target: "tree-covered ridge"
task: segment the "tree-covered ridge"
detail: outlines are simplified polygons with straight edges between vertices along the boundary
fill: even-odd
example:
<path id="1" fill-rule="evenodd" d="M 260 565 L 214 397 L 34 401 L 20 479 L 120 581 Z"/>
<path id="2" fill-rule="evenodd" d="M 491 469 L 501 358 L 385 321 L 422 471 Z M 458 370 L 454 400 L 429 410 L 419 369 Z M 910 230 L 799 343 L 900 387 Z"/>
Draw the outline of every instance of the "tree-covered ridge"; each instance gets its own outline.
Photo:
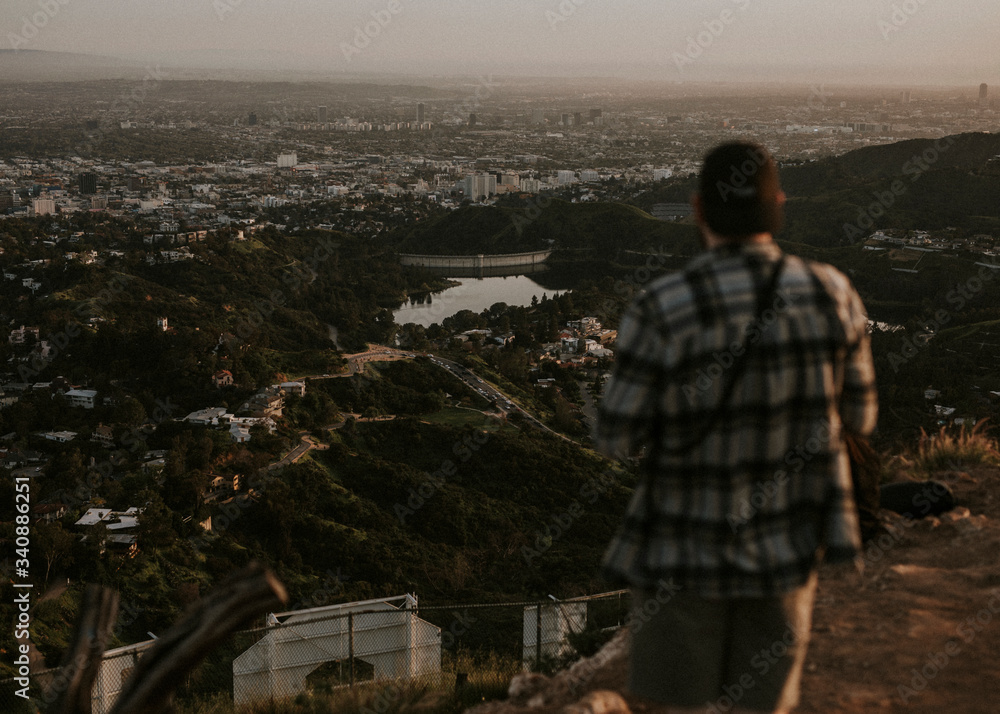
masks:
<path id="1" fill-rule="evenodd" d="M 1000 232 L 1000 163 L 995 158 L 1000 152 L 1000 135 L 979 133 L 958 135 L 936 139 L 918 139 L 859 149 L 840 156 L 781 167 L 781 183 L 788 197 L 785 226 L 780 235 L 784 240 L 818 246 L 852 245 L 876 229 L 939 229 L 956 226 L 961 235 Z M 649 211 L 657 202 L 685 202 L 697 185 L 693 176 L 675 179 L 636 198 L 635 204 Z"/>
<path id="2" fill-rule="evenodd" d="M 104 389 L 115 383 L 136 393 L 146 390 L 158 396 L 170 395 L 180 404 L 196 403 L 216 370 L 229 369 L 242 386 L 257 387 L 273 382 L 276 374 L 303 370 L 336 371 L 341 362 L 336 349 L 363 350 L 366 342 L 389 341 L 394 333 L 390 309 L 402 302 L 410 291 L 428 289 L 436 280 L 402 267 L 392 253 L 352 236 L 324 231 L 305 231 L 289 236 L 270 226 L 241 242 L 221 231 L 187 247 L 187 259 L 162 262 L 158 249 L 145 248 L 140 230 L 128 225 L 95 225 L 71 248 L 79 254 L 92 250 L 98 259 L 88 264 L 67 256 L 67 243 L 46 245 L 42 240 L 52 229 L 41 219 L 5 221 L 1 265 L 17 279 L 0 283 L 0 315 L 13 327 L 25 325 L 39 328 L 39 339 L 59 343 L 48 359 L 20 362 L 35 346 L 28 343 L 22 350 L 3 339 L 0 349 L 11 358 L 15 381 L 32 382 L 60 375 Z M 20 278 L 38 279 L 43 288 L 31 294 L 23 288 Z M 166 317 L 167 328 L 157 321 Z"/>
<path id="3" fill-rule="evenodd" d="M 382 365 L 368 375 L 312 380 L 306 397 L 289 399 L 285 415 L 300 428 L 309 428 L 326 447 L 279 471 L 265 469 L 273 445 L 260 433 L 247 445 L 231 445 L 224 431 L 166 420 L 143 441 L 143 447 L 168 451 L 162 470 L 147 471 L 123 459 L 110 476 L 87 459 L 98 448 L 76 443 L 60 450 L 36 493 L 40 500 L 59 488 L 71 510 L 57 522 L 36 526 L 37 566 L 50 584 L 67 575 L 72 583 L 101 582 L 119 589 L 128 616 L 116 632 L 116 644 L 142 640 L 146 631 L 160 632 L 191 600 L 239 566 L 255 559 L 272 565 L 289 588 L 295 607 L 417 591 L 425 603 L 578 595 L 598 589 L 597 561 L 619 520 L 635 476 L 560 438 L 481 412 L 489 406 L 467 386 L 427 360 Z M 131 559 L 112 549 L 101 552 L 99 533 L 82 542 L 74 523 L 88 503 L 74 494 L 89 483 L 106 507 L 144 506 L 138 554 Z M 36 642 L 45 657 L 57 657 L 79 599 L 74 585 L 62 597 L 37 612 Z"/>
<path id="4" fill-rule="evenodd" d="M 667 245 L 672 251 L 690 249 L 693 244 L 691 228 L 657 220 L 635 207 L 617 203 L 587 202 L 576 203 L 543 197 L 525 199 L 509 199 L 494 206 L 465 206 L 453 212 L 395 232 L 389 238 L 399 252 L 414 253 L 464 255 L 519 252 L 550 249 L 568 253 L 567 258 L 614 258 L 624 251 L 654 250 Z"/>

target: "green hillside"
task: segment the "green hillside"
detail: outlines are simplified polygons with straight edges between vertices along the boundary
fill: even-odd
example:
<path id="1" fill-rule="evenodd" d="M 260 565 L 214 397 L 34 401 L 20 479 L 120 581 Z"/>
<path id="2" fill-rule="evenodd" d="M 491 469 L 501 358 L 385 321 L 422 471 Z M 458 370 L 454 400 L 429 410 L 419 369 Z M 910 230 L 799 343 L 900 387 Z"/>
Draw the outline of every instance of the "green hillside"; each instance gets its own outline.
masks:
<path id="1" fill-rule="evenodd" d="M 580 257 L 614 258 L 629 250 L 655 250 L 661 247 L 674 251 L 692 250 L 695 244 L 691 227 L 661 222 L 637 207 L 615 203 L 571 203 L 560 200 L 543 198 L 535 200 L 506 202 L 495 206 L 466 206 L 433 221 L 418 224 L 390 237 L 398 252 L 431 254 L 470 255 L 481 253 L 511 253 L 552 248 L 561 253 L 576 254 Z"/>
<path id="2" fill-rule="evenodd" d="M 1000 170 L 997 163 L 987 164 L 1000 153 L 1000 135 L 976 133 L 958 135 L 937 140 L 915 139 L 882 146 L 868 147 L 806 164 L 785 166 L 781 170 L 782 185 L 789 198 L 786 208 L 786 224 L 780 236 L 785 240 L 819 246 L 848 245 L 877 228 L 935 229 L 953 226 L 966 233 L 993 232 L 1000 230 Z M 637 197 L 635 204 L 648 211 L 656 203 L 686 201 L 696 184 L 692 178 L 679 178 Z"/>

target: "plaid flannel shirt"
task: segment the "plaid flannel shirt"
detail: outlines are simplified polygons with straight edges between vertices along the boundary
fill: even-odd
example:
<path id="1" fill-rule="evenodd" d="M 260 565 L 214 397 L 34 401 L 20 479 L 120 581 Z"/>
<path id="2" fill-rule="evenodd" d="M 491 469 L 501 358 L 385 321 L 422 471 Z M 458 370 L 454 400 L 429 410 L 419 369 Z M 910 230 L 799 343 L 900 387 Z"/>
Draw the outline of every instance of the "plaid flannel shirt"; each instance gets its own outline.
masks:
<path id="1" fill-rule="evenodd" d="M 623 318 L 617 340 L 615 370 L 600 403 L 594 437 L 599 449 L 618 458 L 645 451 L 644 474 L 627 511 L 624 525 L 607 550 L 601 567 L 609 579 L 648 589 L 665 577 L 706 597 L 755 597 L 777 594 L 803 585 L 820 560 L 857 560 L 861 546 L 842 428 L 867 436 L 874 429 L 877 411 L 873 366 L 864 305 L 848 279 L 831 266 L 787 256 L 769 308 L 758 315 L 757 301 L 783 254 L 775 242 L 727 246 L 696 256 L 682 272 L 659 278 L 639 295 Z M 746 366 L 726 404 L 720 404 L 730 368 L 748 347 Z M 722 409 L 706 438 L 684 454 L 675 451 L 703 430 L 713 412 Z"/>

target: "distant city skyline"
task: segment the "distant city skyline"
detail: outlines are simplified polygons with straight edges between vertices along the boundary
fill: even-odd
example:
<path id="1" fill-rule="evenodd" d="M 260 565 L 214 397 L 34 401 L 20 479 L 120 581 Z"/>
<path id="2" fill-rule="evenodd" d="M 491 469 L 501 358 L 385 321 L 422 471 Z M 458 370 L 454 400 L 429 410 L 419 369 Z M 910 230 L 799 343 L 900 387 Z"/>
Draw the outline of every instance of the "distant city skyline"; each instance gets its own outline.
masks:
<path id="1" fill-rule="evenodd" d="M 515 0 L 495 4 L 470 0 L 361 0 L 333 5 L 314 0 L 277 4 L 254 0 L 130 0 L 57 1 L 7 0 L 0 14 L 0 49 L 30 49 L 102 55 L 169 66 L 226 69 L 311 71 L 331 74 L 463 75 L 481 73 L 532 76 L 584 76 L 673 81 L 836 81 L 875 84 L 994 84 L 1000 83 L 1000 50 L 988 28 L 1000 26 L 1000 4 L 993 0 L 953 0 L 947 4 L 923 0 L 843 0 L 837 3 L 809 4 L 784 0 L 716 0 L 682 5 L 661 0 Z"/>

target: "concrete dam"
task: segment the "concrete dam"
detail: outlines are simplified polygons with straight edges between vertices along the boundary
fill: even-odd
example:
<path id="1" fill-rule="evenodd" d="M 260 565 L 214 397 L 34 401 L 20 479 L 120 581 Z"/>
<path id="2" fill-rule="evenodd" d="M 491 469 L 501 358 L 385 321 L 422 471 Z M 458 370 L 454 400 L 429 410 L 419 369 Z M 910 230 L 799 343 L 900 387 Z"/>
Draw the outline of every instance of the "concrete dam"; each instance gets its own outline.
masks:
<path id="1" fill-rule="evenodd" d="M 423 268 L 443 276 L 460 277 L 491 277 L 495 276 L 529 274 L 546 270 L 545 262 L 552 252 L 551 250 L 493 255 L 482 254 L 462 256 L 450 255 L 433 255 L 399 254 L 401 265 Z"/>

